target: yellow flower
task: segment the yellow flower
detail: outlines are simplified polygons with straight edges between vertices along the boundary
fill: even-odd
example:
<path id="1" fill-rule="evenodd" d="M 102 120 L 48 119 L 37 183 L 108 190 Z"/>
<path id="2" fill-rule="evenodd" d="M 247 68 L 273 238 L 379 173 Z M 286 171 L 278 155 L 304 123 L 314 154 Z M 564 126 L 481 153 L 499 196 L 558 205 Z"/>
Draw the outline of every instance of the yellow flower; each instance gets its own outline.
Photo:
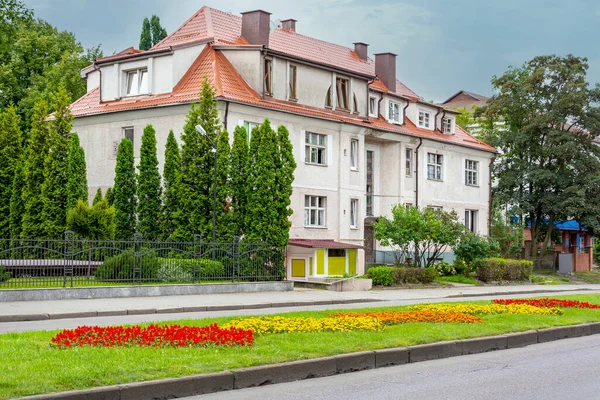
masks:
<path id="1" fill-rule="evenodd" d="M 360 330 L 378 331 L 385 328 L 379 319 L 373 317 L 341 318 L 315 318 L 311 317 L 303 318 L 288 318 L 277 316 L 272 317 L 263 317 L 239 318 L 223 325 L 223 328 L 235 327 L 253 331 L 256 335 L 275 333 L 306 332 L 319 332 L 323 331 L 342 332 L 350 332 Z"/>
<path id="2" fill-rule="evenodd" d="M 550 315 L 562 315 L 563 311 L 559 308 L 541 308 L 525 304 L 508 304 L 510 305 L 496 304 L 483 305 L 477 304 L 449 303 L 442 303 L 432 304 L 429 303 L 425 304 L 420 304 L 408 307 L 412 310 L 451 311 L 462 313 L 471 314 L 527 314 Z"/>

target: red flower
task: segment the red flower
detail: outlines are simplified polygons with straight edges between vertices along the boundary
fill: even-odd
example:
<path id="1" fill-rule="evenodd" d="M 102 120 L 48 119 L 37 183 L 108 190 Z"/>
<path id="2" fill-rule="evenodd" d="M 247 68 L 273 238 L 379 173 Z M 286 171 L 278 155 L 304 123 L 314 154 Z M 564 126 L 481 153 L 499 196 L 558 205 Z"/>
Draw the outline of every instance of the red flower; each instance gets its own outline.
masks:
<path id="1" fill-rule="evenodd" d="M 543 298 L 541 299 L 495 299 L 491 301 L 497 304 L 502 304 L 506 305 L 511 304 L 526 304 L 537 307 L 548 307 L 571 308 L 579 308 L 596 309 L 600 309 L 600 305 L 594 304 L 587 302 L 583 302 L 576 300 L 567 300 L 547 298 Z"/>

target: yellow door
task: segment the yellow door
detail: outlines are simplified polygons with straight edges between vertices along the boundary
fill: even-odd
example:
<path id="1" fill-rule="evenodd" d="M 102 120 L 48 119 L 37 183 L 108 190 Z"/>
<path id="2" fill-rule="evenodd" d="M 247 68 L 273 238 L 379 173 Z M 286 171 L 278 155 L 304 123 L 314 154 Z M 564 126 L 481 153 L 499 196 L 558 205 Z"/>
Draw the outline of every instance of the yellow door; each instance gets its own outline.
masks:
<path id="1" fill-rule="evenodd" d="M 292 277 L 304 277 L 306 276 L 305 271 L 305 260 L 303 259 L 292 259 Z"/>

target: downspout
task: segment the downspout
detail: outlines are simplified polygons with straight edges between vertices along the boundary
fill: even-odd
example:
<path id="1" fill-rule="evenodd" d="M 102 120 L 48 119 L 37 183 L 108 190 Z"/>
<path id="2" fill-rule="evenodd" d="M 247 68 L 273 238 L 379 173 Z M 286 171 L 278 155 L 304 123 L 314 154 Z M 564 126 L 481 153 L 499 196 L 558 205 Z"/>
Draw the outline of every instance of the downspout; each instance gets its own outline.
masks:
<path id="1" fill-rule="evenodd" d="M 228 112 L 229 110 L 229 102 L 227 101 L 225 101 L 225 111 L 223 124 L 225 132 L 226 131 L 227 131 Z"/>
<path id="2" fill-rule="evenodd" d="M 410 100 L 408 100 L 406 101 L 406 105 L 403 109 L 403 121 L 402 125 L 406 125 L 406 111 L 410 104 Z"/>
<path id="3" fill-rule="evenodd" d="M 381 116 L 381 103 L 383 100 L 383 92 L 380 96 L 380 98 L 378 102 L 377 112 L 378 118 L 380 114 Z M 385 120 L 385 115 L 384 118 Z"/>
<path id="4" fill-rule="evenodd" d="M 370 93 L 369 88 L 370 90 L 370 86 L 374 81 L 374 79 L 367 81 L 367 87 L 366 100 L 367 98 L 366 105 L 367 110 L 366 113 L 366 121 L 370 121 L 369 116 L 370 118 L 370 108 L 369 110 L 370 104 Z"/>
<path id="5" fill-rule="evenodd" d="M 262 86 L 261 99 L 265 100 L 264 92 L 265 94 L 265 68 L 266 52 L 266 48 L 263 46 L 261 50 L 262 58 L 262 74 L 260 78 L 262 82 Z"/>
<path id="6" fill-rule="evenodd" d="M 492 180 L 492 166 L 495 161 L 496 157 L 495 153 L 492 157 L 491 161 L 488 168 L 489 172 L 489 184 L 488 182 L 489 190 L 488 215 L 488 236 L 491 237 L 492 235 L 492 207 L 493 203 Z"/>
<path id="7" fill-rule="evenodd" d="M 423 139 L 419 137 L 419 144 L 416 148 L 415 153 L 415 161 L 416 165 L 415 176 L 415 207 L 419 208 L 419 174 L 420 176 L 419 169 L 419 150 L 422 145 Z"/>

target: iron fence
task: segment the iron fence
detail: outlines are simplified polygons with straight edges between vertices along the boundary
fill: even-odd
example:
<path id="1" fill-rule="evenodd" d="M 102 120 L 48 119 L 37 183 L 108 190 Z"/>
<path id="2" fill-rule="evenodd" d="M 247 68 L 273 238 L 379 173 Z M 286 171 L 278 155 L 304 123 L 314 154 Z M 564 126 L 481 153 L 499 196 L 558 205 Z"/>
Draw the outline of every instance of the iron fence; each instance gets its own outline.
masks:
<path id="1" fill-rule="evenodd" d="M 197 237 L 191 242 L 148 241 L 138 234 L 131 240 L 85 240 L 75 238 L 72 232 L 66 232 L 63 240 L 27 239 L 0 239 L 0 288 L 60 287 L 174 283 L 196 283 L 220 281 L 266 281 L 283 280 L 285 276 L 284 261 L 285 256 L 284 249 L 263 243 L 247 243 L 236 238 L 231 242 L 222 243 L 204 242 Z"/>

